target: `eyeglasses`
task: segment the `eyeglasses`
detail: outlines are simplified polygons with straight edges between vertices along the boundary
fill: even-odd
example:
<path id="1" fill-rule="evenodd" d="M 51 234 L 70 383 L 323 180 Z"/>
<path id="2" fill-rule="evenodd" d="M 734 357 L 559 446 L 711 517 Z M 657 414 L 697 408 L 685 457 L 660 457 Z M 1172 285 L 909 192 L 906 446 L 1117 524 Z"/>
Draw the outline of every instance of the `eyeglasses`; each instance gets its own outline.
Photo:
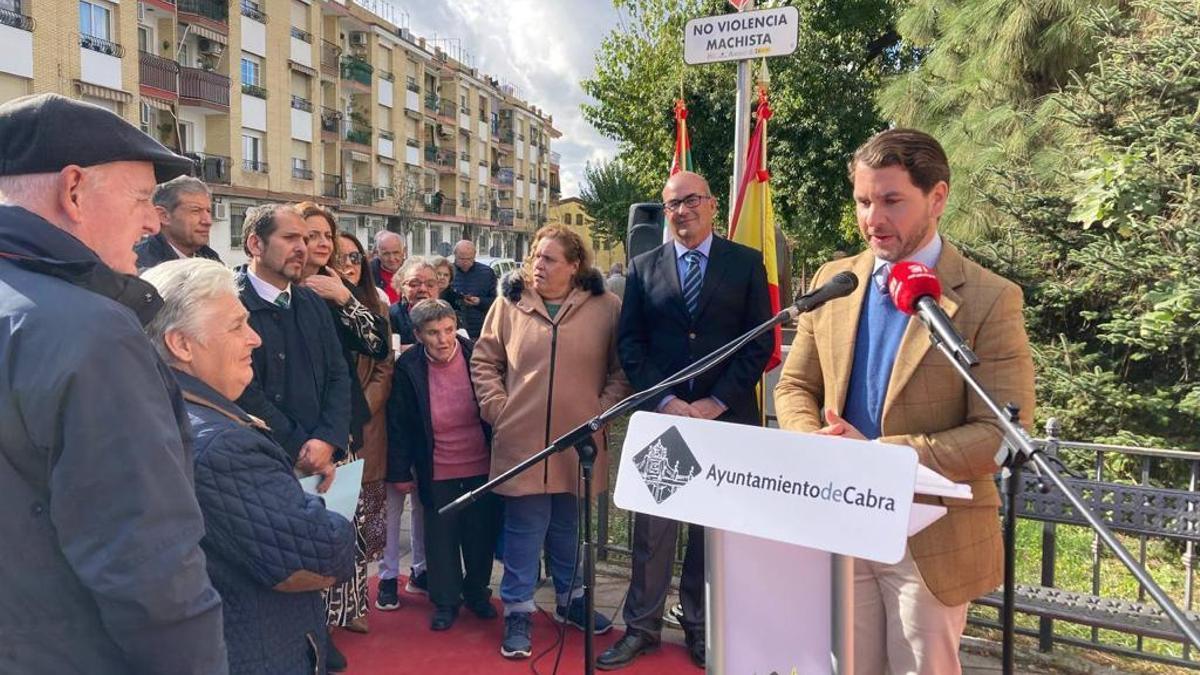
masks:
<path id="1" fill-rule="evenodd" d="M 337 264 L 341 266 L 346 266 L 347 264 L 360 265 L 363 260 L 363 254 L 356 252 L 338 255 L 336 259 Z"/>
<path id="2" fill-rule="evenodd" d="M 667 211 L 676 212 L 683 206 L 694 209 L 700 205 L 702 201 L 713 198 L 709 195 L 703 195 L 694 193 L 686 196 L 680 199 L 673 199 L 664 203 L 664 207 Z"/>

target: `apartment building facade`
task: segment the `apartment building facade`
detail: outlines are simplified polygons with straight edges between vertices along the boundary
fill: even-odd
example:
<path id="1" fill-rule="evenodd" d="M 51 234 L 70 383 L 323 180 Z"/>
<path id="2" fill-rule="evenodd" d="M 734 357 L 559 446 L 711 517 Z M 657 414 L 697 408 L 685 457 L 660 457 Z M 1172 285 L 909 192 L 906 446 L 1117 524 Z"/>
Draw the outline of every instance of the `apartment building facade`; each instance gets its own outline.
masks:
<path id="1" fill-rule="evenodd" d="M 455 241 L 469 237 L 483 254 L 520 258 L 558 195 L 558 154 L 550 152 L 550 141 L 559 136 L 549 115 L 516 95 L 516 91 L 412 34 L 391 4 L 375 0 L 0 0 L 0 101 L 31 93 L 56 92 L 108 107 L 150 135 L 196 161 L 196 173 L 214 193 L 213 247 L 231 264 L 242 261 L 241 225 L 246 209 L 265 202 L 315 200 L 337 210 L 340 228 L 356 233 L 368 245 L 375 232 L 387 228 L 405 235 L 412 254 L 447 254 Z"/>

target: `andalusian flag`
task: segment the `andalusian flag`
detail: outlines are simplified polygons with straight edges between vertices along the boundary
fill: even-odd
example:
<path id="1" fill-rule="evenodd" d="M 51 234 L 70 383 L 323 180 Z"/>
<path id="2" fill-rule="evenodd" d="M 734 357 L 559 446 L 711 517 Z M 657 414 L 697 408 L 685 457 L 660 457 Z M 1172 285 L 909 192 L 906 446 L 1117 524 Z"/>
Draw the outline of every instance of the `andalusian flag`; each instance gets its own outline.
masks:
<path id="1" fill-rule="evenodd" d="M 749 141 L 745 173 L 740 184 L 731 220 L 730 239 L 762 252 L 768 282 L 772 315 L 780 312 L 779 277 L 776 250 L 775 223 L 767 165 L 766 136 L 767 121 L 771 115 L 765 88 L 760 86 L 756 112 L 757 120 Z M 782 332 L 780 325 L 774 328 L 774 350 L 765 370 L 775 368 L 781 361 Z"/>
<path id="2" fill-rule="evenodd" d="M 686 120 L 688 111 L 682 98 L 675 101 L 676 137 L 675 148 L 669 174 L 673 176 L 680 171 L 694 171 L 694 167 L 691 152 L 691 147 Z"/>

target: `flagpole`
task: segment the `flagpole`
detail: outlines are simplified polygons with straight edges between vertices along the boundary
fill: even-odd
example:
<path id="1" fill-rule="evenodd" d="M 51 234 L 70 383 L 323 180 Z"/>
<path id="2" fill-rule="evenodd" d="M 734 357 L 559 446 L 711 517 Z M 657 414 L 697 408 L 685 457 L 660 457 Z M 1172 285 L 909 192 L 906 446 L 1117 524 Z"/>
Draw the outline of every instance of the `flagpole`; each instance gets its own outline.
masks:
<path id="1" fill-rule="evenodd" d="M 732 216 L 733 206 L 746 169 L 745 163 L 750 129 L 750 105 L 752 90 L 751 60 L 738 60 L 737 69 L 735 115 L 733 175 L 729 191 L 729 226 L 733 227 Z M 754 10 L 755 0 L 748 0 L 738 11 Z"/>

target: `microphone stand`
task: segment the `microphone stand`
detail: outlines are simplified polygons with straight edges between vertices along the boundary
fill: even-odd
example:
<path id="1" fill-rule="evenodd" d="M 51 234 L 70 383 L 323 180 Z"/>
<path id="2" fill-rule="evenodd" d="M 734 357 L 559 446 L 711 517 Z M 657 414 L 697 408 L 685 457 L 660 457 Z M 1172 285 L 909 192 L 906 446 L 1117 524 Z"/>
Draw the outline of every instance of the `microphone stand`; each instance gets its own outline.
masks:
<path id="1" fill-rule="evenodd" d="M 805 298 L 801 298 L 797 303 L 755 327 L 730 343 L 680 370 L 648 389 L 635 393 L 556 439 L 550 445 L 474 490 L 470 491 L 439 510 L 440 515 L 450 514 L 466 506 L 554 454 L 573 448 L 577 453 L 583 484 L 581 516 L 583 520 L 583 583 L 585 610 L 584 642 L 585 674 L 594 674 L 594 618 L 595 544 L 593 540 L 592 509 L 591 501 L 594 463 L 598 452 L 592 435 L 605 428 L 613 421 L 627 414 L 671 388 L 704 373 L 729 358 L 748 343 L 776 326 L 787 322 L 803 311 L 811 311 L 822 303 L 800 305 Z"/>
<path id="2" fill-rule="evenodd" d="M 975 394 L 983 401 L 996 417 L 1004 433 L 1005 444 L 996 455 L 997 463 L 1011 469 L 1006 486 L 1007 509 L 1005 515 L 1005 551 L 1002 620 L 1002 673 L 1010 675 L 1014 672 L 1015 557 L 1016 515 L 1020 471 L 1026 463 L 1032 462 L 1034 472 L 1042 479 L 1047 478 L 1068 500 L 1076 511 L 1082 515 L 1100 538 L 1160 606 L 1193 646 L 1200 648 L 1200 633 L 1148 573 L 1123 546 L 1104 522 L 1090 509 L 1047 460 L 1045 454 L 1019 425 L 1019 410 L 1011 403 L 1004 410 L 992 399 L 969 369 L 970 365 L 959 358 L 954 349 L 938 336 L 937 331 L 929 330 L 931 341 L 946 357 Z"/>

